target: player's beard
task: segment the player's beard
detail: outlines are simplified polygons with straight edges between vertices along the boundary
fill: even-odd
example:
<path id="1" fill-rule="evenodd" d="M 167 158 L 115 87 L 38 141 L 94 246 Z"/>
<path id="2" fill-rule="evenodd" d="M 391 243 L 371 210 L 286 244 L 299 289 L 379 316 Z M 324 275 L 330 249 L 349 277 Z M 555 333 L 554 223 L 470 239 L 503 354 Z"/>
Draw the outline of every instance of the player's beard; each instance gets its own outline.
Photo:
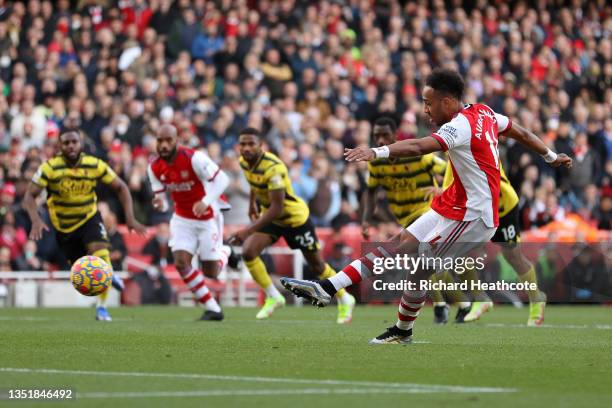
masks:
<path id="1" fill-rule="evenodd" d="M 76 163 L 79 160 L 82 150 L 77 150 L 73 155 L 71 151 L 71 155 L 68 154 L 68 152 L 62 152 L 63 155 L 67 162 L 72 165 Z"/>

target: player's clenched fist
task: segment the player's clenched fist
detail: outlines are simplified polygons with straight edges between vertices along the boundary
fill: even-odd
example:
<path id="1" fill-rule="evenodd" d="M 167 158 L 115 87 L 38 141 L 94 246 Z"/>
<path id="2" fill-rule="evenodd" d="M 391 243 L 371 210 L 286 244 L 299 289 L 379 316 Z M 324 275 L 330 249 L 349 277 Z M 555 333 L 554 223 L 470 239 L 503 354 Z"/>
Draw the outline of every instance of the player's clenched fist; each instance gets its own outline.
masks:
<path id="1" fill-rule="evenodd" d="M 571 168 L 572 166 L 572 159 L 568 156 L 566 154 L 560 153 L 559 155 L 558 153 L 556 160 L 550 164 L 554 167 L 558 167 L 562 166 L 566 168 Z"/>
<path id="2" fill-rule="evenodd" d="M 250 234 L 249 230 L 245 228 L 240 230 L 233 234 L 229 237 L 228 242 L 231 245 L 239 245 L 243 244 L 246 239 Z"/>
<path id="3" fill-rule="evenodd" d="M 192 210 L 195 215 L 199 217 L 205 214 L 208 209 L 209 206 L 202 202 L 203 201 L 199 201 L 193 204 Z"/>
<path id="4" fill-rule="evenodd" d="M 160 211 L 164 211 L 166 206 L 166 201 L 161 196 L 157 196 L 152 200 L 152 204 L 155 210 Z"/>

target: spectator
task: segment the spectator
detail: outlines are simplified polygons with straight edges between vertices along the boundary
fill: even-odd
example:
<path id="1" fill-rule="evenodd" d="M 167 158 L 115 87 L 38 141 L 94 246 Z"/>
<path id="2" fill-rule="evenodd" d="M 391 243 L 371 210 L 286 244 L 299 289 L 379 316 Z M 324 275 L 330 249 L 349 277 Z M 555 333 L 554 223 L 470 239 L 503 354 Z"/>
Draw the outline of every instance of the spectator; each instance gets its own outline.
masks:
<path id="1" fill-rule="evenodd" d="M 0 272 L 10 272 L 14 270 L 15 269 L 11 260 L 11 251 L 8 247 L 2 246 L 0 246 Z"/>
<path id="2" fill-rule="evenodd" d="M 223 157 L 222 166 L 229 177 L 231 181 L 224 194 L 225 194 L 232 208 L 224 214 L 225 223 L 229 225 L 233 224 L 244 225 L 250 222 L 248 215 L 250 196 L 250 186 L 244 176 L 235 151 L 227 151 Z"/>
<path id="3" fill-rule="evenodd" d="M 603 260 L 603 254 L 591 245 L 583 244 L 577 244 L 574 248 L 574 257 L 562 273 L 569 292 L 570 300 L 574 302 L 588 303 L 600 301 L 604 298 L 604 294 L 607 290 L 608 277 Z"/>
<path id="4" fill-rule="evenodd" d="M 206 24 L 204 32 L 200 31 L 195 37 L 191 49 L 191 54 L 193 58 L 201 59 L 207 64 L 211 64 L 213 61 L 216 54 L 224 48 L 224 38 L 219 34 L 218 29 L 219 29 L 216 21 L 209 21 L 203 20 Z M 228 63 L 232 61 L 224 61 Z M 221 68 L 225 66 L 221 64 Z"/>
<path id="5" fill-rule="evenodd" d="M 310 215 L 315 225 L 320 226 L 330 226 L 332 220 L 340 213 L 341 207 L 341 193 L 338 181 L 336 179 L 335 172 L 328 161 L 323 154 L 317 154 L 314 158 L 310 172 L 310 176 L 316 181 L 317 185 L 315 193 L 309 202 L 309 206 L 311 210 Z"/>
<path id="6" fill-rule="evenodd" d="M 13 262 L 22 255 L 24 246 L 27 241 L 27 235 L 24 228 L 15 225 L 14 213 L 10 212 L 6 214 L 0 229 L 0 246 L 8 248 L 10 251 L 10 256 L 11 262 Z"/>
<path id="7" fill-rule="evenodd" d="M 331 253 L 326 257 L 326 262 L 335 270 L 341 270 L 347 265 L 351 262 L 350 253 L 351 255 L 351 248 L 346 246 L 341 242 L 336 242 L 333 246 Z"/>
<path id="8" fill-rule="evenodd" d="M 168 244 L 170 236 L 169 225 L 168 223 L 161 223 L 157 225 L 155 236 L 148 241 L 145 245 L 142 252 L 145 255 L 150 255 L 152 259 L 151 263 L 156 266 L 163 268 L 174 263 L 173 256 Z"/>
<path id="9" fill-rule="evenodd" d="M 595 155 L 588 144 L 587 135 L 582 132 L 577 134 L 573 151 L 574 163 L 570 171 L 570 185 L 575 195 L 582 199 L 584 198 L 584 190 L 588 184 L 597 179 L 598 173 L 598 167 L 597 159 Z"/>
<path id="10" fill-rule="evenodd" d="M 281 57 L 278 50 L 274 48 L 267 49 L 265 56 L 265 61 L 260 65 L 264 76 L 264 84 L 270 91 L 272 100 L 282 97 L 284 85 L 293 78 L 293 75 L 289 65 L 281 61 Z"/>
<path id="11" fill-rule="evenodd" d="M 28 150 L 31 146 L 42 148 L 45 136 L 46 136 L 47 124 L 46 120 L 43 114 L 34 109 L 34 104 L 32 100 L 24 100 L 21 106 L 20 112 L 12 119 L 10 130 L 12 138 L 20 141 L 23 151 Z"/>
<path id="12" fill-rule="evenodd" d="M 37 243 L 29 239 L 24 246 L 24 250 L 22 255 L 18 257 L 15 263 L 18 270 L 23 271 L 31 271 L 48 270 L 48 265 L 38 256 L 37 251 Z"/>

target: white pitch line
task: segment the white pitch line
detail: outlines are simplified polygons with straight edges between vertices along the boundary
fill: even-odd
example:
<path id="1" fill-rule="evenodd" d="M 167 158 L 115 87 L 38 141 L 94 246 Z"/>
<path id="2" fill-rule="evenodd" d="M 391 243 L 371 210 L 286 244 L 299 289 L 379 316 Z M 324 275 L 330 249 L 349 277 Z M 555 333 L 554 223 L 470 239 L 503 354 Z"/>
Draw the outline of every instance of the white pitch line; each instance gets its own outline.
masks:
<path id="1" fill-rule="evenodd" d="M 582 325 L 560 324 L 543 324 L 537 327 L 542 328 L 549 328 L 572 329 L 591 329 L 608 330 L 612 330 L 612 325 L 601 324 L 591 325 Z M 533 327 L 528 326 L 524 324 L 514 324 L 492 323 L 488 323 L 483 326 L 490 327 L 499 327 L 522 328 L 527 328 L 532 329 Z"/>
<path id="2" fill-rule="evenodd" d="M 48 321 L 53 320 L 49 318 L 39 317 L 24 316 L 20 317 L 4 316 L 0 316 L 0 321 Z"/>
<path id="3" fill-rule="evenodd" d="M 333 386 L 336 385 L 370 387 L 380 387 L 392 389 L 398 388 L 411 389 L 423 389 L 432 392 L 471 393 L 497 393 L 514 392 L 518 390 L 510 388 L 484 387 L 477 387 L 431 384 L 358 381 L 334 380 L 326 380 L 286 378 L 251 376 L 236 376 L 189 373 L 166 373 L 144 372 L 118 372 L 50 369 L 40 368 L 36 369 L 26 368 L 18 368 L 0 367 L 0 372 L 52 374 L 128 377 L 168 378 L 189 379 L 201 379 L 221 381 L 228 381 L 274 383 L 306 384 L 327 385 Z"/>
<path id="4" fill-rule="evenodd" d="M 317 388 L 307 388 L 303 389 L 259 389 L 247 390 L 243 389 L 237 390 L 210 390 L 188 391 L 163 391 L 141 392 L 111 392 L 77 393 L 76 398 L 152 398 L 175 397 L 198 397 L 249 396 L 269 396 L 292 395 L 330 395 L 339 394 L 343 395 L 352 394 L 412 394 L 435 393 L 440 391 L 434 389 L 420 388 Z"/>

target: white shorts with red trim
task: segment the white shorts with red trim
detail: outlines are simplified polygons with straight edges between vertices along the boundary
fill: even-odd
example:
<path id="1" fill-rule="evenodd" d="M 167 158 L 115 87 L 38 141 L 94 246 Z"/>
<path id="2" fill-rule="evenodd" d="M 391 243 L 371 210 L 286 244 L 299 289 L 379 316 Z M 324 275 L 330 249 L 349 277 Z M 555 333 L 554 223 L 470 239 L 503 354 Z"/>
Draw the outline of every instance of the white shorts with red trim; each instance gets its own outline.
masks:
<path id="1" fill-rule="evenodd" d="M 223 237 L 223 216 L 220 212 L 216 212 L 215 217 L 208 220 L 193 220 L 173 214 L 170 223 L 170 238 L 169 245 L 173 252 L 180 250 L 186 251 L 193 255 L 198 255 L 200 260 L 207 261 L 216 261 L 221 260 L 223 256 L 221 252 Z"/>
<path id="2" fill-rule="evenodd" d="M 481 218 L 469 221 L 459 221 L 450 219 L 443 216 L 433 210 L 429 210 L 405 229 L 416 238 L 421 243 L 419 247 L 419 253 L 427 253 L 442 257 L 454 257 L 461 256 L 480 244 L 489 241 L 495 233 L 496 227 L 491 228 L 486 226 L 484 222 Z"/>

